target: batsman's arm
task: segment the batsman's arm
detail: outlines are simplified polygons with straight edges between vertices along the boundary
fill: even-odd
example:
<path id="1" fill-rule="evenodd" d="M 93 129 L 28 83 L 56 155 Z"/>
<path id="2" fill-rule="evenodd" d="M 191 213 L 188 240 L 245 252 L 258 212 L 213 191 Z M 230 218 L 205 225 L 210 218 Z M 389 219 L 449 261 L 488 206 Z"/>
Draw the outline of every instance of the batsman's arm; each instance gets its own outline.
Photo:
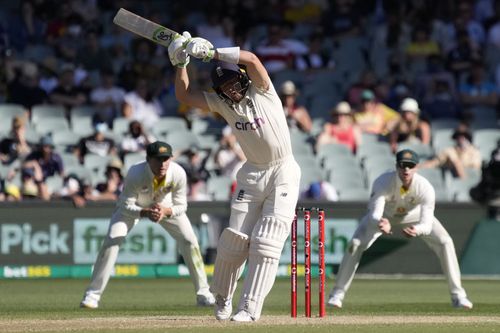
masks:
<path id="1" fill-rule="evenodd" d="M 246 66 L 247 73 L 251 80 L 254 85 L 266 91 L 269 89 L 270 79 L 268 73 L 266 69 L 257 56 L 253 53 L 249 51 L 243 50 L 239 50 L 239 63 Z M 216 58 L 218 58 L 218 52 L 216 52 Z"/>
<path id="2" fill-rule="evenodd" d="M 199 108 L 208 112 L 209 108 L 203 93 L 200 89 L 193 88 L 190 84 L 189 77 L 186 68 L 177 68 L 175 78 L 175 94 L 178 101 L 189 106 Z"/>

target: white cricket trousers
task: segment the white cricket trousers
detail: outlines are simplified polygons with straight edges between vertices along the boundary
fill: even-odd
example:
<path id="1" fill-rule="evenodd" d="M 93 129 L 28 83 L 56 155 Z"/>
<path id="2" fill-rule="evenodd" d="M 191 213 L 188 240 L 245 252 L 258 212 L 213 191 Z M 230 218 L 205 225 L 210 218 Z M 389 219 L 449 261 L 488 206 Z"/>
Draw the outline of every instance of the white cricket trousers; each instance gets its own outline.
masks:
<path id="1" fill-rule="evenodd" d="M 107 235 L 103 243 L 95 263 L 91 281 L 86 291 L 85 295 L 91 295 L 98 300 L 104 291 L 108 282 L 119 252 L 119 247 L 129 232 L 139 220 L 119 218 L 113 216 L 111 220 Z M 186 213 L 179 216 L 166 219 L 164 219 L 158 223 L 176 240 L 179 250 L 188 268 L 196 293 L 202 292 L 206 292 L 209 288 L 202 258 L 199 248 L 198 241 Z"/>
<path id="2" fill-rule="evenodd" d="M 452 296 L 462 297 L 466 297 L 466 293 L 461 284 L 461 275 L 453 241 L 448 233 L 439 221 L 434 216 L 432 230 L 430 234 L 426 236 L 420 236 L 424 241 L 435 253 L 438 257 L 444 274 L 448 282 L 449 291 Z M 369 248 L 382 234 L 376 225 L 373 224 L 367 216 L 365 216 L 358 227 L 353 236 L 353 240 L 360 240 L 359 247 L 353 249 L 353 241 L 349 245 L 347 250 L 344 255 L 336 277 L 335 286 L 333 290 L 333 294 L 343 297 L 351 285 L 355 272 L 359 264 L 363 252 Z M 399 224 L 397 227 L 403 226 Z"/>

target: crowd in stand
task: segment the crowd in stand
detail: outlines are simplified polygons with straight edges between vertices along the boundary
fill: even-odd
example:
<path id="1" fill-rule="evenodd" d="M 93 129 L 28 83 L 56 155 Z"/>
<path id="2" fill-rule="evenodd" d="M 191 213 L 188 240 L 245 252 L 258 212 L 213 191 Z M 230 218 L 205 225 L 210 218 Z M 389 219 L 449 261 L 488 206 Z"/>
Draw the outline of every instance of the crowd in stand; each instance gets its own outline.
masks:
<path id="1" fill-rule="evenodd" d="M 231 132 L 220 119 L 176 102 L 173 87 L 173 75 L 166 49 L 117 27 L 111 21 L 118 8 L 123 7 L 180 32 L 185 30 L 209 40 L 217 47 L 239 45 L 256 53 L 272 76 L 275 88 L 281 96 L 292 134 L 304 140 L 293 140 L 295 150 L 299 144 L 310 146 L 313 157 L 327 145 L 345 145 L 363 169 L 362 147 L 373 141 L 386 144 L 391 155 L 406 144 L 428 146 L 422 167 L 449 170 L 452 177 L 466 180 L 470 170 L 482 171 L 496 142 L 495 138 L 491 151 L 482 152 L 474 143 L 475 133 L 484 129 L 494 130 L 500 140 L 498 122 L 500 83 L 500 0 L 421 1 L 369 0 L 302 1 L 280 0 L 266 2 L 264 9 L 260 1 L 186 1 L 166 3 L 162 1 L 100 0 L 16 0 L 3 4 L 0 10 L 0 114 L 7 125 L 0 126 L 1 200 L 17 201 L 35 198 L 43 200 L 65 198 L 82 207 L 88 201 L 115 200 L 120 192 L 123 178 L 134 157 L 143 155 L 145 145 L 159 138 L 173 144 L 177 161 L 186 169 L 190 186 L 189 200 L 210 200 L 214 198 L 209 183 L 216 178 L 227 178 L 228 194 L 236 171 L 245 158 Z M 342 189 L 325 170 L 326 160 L 316 158 L 323 176 L 316 178 L 304 177 L 303 199 L 343 200 Z M 65 123 L 46 131 L 36 116 L 35 109 L 42 104 L 63 108 Z M 210 65 L 196 61 L 189 68 L 196 84 L 208 89 Z M 183 119 L 186 126 L 164 132 L 160 126 L 160 119 Z M 196 136 L 195 140 L 177 147 L 171 140 L 184 129 Z M 11 116 L 1 111 L 12 105 L 19 105 L 25 112 Z M 76 140 L 58 141 L 58 132 L 71 132 Z M 435 139 L 444 127 L 449 145 L 442 145 Z M 91 160 L 99 160 L 103 167 L 91 167 Z M 367 192 L 370 185 L 367 179 L 364 185 Z"/>

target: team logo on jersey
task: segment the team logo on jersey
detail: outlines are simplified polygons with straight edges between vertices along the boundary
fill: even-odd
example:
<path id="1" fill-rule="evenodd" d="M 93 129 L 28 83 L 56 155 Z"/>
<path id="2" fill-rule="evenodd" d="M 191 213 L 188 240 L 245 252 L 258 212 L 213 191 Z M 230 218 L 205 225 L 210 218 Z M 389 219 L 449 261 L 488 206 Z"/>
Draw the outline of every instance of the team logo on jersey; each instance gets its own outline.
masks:
<path id="1" fill-rule="evenodd" d="M 396 210 L 396 214 L 399 215 L 404 215 L 406 212 L 406 208 L 404 207 L 398 207 Z"/>
<path id="2" fill-rule="evenodd" d="M 252 131 L 256 130 L 264 125 L 265 123 L 264 119 L 260 117 L 258 117 L 253 120 L 255 121 L 245 121 L 244 119 L 240 119 L 242 120 L 235 123 L 235 127 L 237 130 L 246 131 L 252 130 Z"/>

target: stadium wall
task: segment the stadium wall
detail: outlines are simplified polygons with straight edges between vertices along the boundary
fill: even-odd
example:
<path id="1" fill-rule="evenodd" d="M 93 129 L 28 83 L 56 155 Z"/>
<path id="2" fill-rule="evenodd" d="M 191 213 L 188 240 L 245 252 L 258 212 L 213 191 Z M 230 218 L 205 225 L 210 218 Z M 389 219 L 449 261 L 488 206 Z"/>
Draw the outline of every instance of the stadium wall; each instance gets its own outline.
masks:
<path id="1" fill-rule="evenodd" d="M 0 208 L 0 278 L 88 277 L 102 240 L 107 230 L 109 218 L 114 210 L 113 203 L 90 203 L 87 207 L 79 209 L 65 201 L 46 203 L 39 202 L 25 203 L 1 203 Z M 131 232 L 122 247 L 115 270 L 115 276 L 130 277 L 138 276 L 143 277 L 182 276 L 187 274 L 187 269 L 182 265 L 173 239 L 159 226 L 146 220 L 139 223 Z M 492 238 L 480 222 L 486 218 L 486 209 L 474 204 L 443 204 L 437 205 L 436 214 L 452 236 L 459 258 L 466 258 L 467 274 L 498 274 L 500 269 L 487 264 L 481 247 L 483 238 Z M 359 269 L 360 273 L 389 274 L 440 274 L 441 270 L 437 259 L 421 240 L 409 240 L 401 236 L 381 237 L 365 254 Z M 366 203 L 301 202 L 302 206 L 325 208 L 326 214 L 326 260 L 330 273 L 336 270 L 349 240 L 366 208 Z M 207 263 L 213 263 L 218 236 L 227 223 L 229 214 L 228 202 L 193 202 L 189 204 L 188 214 L 198 235 L 201 247 Z M 283 252 L 279 275 L 289 275 L 289 242 Z M 313 248 L 312 261 L 316 262 L 317 228 L 313 222 L 312 234 Z M 299 250 L 301 246 L 302 228 L 299 228 Z M 209 275 L 213 267 L 207 264 Z"/>

